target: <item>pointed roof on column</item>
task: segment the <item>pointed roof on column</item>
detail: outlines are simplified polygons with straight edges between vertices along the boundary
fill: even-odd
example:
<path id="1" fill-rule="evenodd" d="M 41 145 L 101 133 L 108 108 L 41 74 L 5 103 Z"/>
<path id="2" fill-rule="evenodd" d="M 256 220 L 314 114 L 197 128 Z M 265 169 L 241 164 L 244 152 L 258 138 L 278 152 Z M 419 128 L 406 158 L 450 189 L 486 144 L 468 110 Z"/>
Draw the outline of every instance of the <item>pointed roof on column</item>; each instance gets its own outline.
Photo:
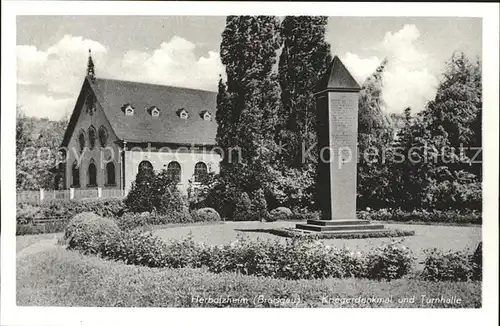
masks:
<path id="1" fill-rule="evenodd" d="M 328 90 L 328 91 L 357 92 L 362 89 L 341 61 L 338 56 L 335 56 L 332 61 L 329 65 L 327 70 L 324 75 L 317 84 L 316 91 L 318 93 Z"/>
<path id="2" fill-rule="evenodd" d="M 93 60 L 91 54 L 91 49 L 89 49 L 89 54 L 87 68 L 87 77 L 88 75 L 93 82 L 95 79 L 95 72 Z"/>

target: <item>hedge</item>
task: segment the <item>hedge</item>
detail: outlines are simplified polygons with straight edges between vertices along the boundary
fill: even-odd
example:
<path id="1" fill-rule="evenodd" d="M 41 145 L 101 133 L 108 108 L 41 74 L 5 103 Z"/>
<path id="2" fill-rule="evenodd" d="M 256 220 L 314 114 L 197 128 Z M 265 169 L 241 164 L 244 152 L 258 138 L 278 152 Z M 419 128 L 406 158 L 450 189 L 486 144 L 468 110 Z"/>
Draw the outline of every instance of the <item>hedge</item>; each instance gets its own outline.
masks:
<path id="1" fill-rule="evenodd" d="M 151 233 L 138 230 L 130 232 L 120 230 L 105 219 L 92 217 L 81 221 L 74 219 L 77 223 L 84 223 L 93 227 L 84 227 L 85 231 L 78 241 L 72 240 L 80 234 L 72 235 L 68 228 L 71 239 L 68 248 L 99 255 L 104 258 L 117 261 L 122 261 L 128 264 L 151 267 L 192 268 L 206 267 L 210 271 L 215 273 L 228 272 L 235 272 L 243 274 L 288 279 L 302 279 L 345 278 L 351 277 L 384 280 L 400 279 L 415 274 L 427 281 L 465 281 L 481 279 L 482 264 L 481 243 L 473 254 L 469 254 L 464 251 L 444 253 L 436 249 L 426 252 L 424 271 L 418 275 L 414 273 L 415 255 L 400 241 L 393 241 L 364 253 L 351 251 L 345 248 L 340 249 L 325 245 L 321 241 L 297 238 L 287 239 L 284 243 L 279 241 L 250 241 L 244 237 L 240 237 L 230 245 L 209 246 L 194 242 L 191 237 L 183 240 L 174 240 L 166 243 Z"/>
<path id="2" fill-rule="evenodd" d="M 144 213 L 126 213 L 116 218 L 119 227 L 123 230 L 128 231 L 148 226 L 156 225 L 179 224 L 186 224 L 202 222 L 216 222 L 221 220 L 220 217 L 216 211 L 210 208 L 204 208 L 191 212 L 172 212 L 163 214 L 143 212 Z"/>
<path id="3" fill-rule="evenodd" d="M 123 200 L 118 198 L 106 198 L 102 199 L 95 199 L 65 200 L 53 200 L 45 201 L 39 204 L 20 203 L 17 205 L 16 218 L 18 224 L 28 224 L 35 219 L 45 218 L 56 219 L 68 219 L 79 213 L 87 212 L 91 212 L 103 217 L 109 217 L 109 218 L 122 215 L 124 211 L 124 207 Z"/>
<path id="4" fill-rule="evenodd" d="M 94 253 L 111 260 L 122 261 L 129 264 L 153 267 L 171 267 L 175 268 L 186 267 L 198 268 L 204 266 L 210 271 L 217 273 L 224 272 L 236 272 L 247 275 L 268 276 L 276 278 L 293 279 L 311 279 L 333 277 L 341 278 L 350 277 L 377 279 L 393 279 L 403 277 L 411 272 L 414 258 L 409 249 L 397 243 L 392 243 L 373 250 L 366 254 L 352 252 L 345 248 L 341 249 L 326 246 L 318 241 L 295 239 L 288 240 L 284 243 L 277 241 L 250 241 L 246 238 L 241 237 L 229 245 L 219 246 L 208 246 L 194 242 L 191 237 L 180 241 L 172 241 L 167 244 L 157 237 L 148 232 L 135 231 L 131 232 L 120 231 L 113 233 L 111 237 L 101 238 L 101 242 L 97 241 L 90 246 L 72 246 L 70 241 L 69 248 L 77 249 L 85 253 Z M 87 247 L 98 248 L 97 252 L 86 250 Z"/>
<path id="5" fill-rule="evenodd" d="M 192 212 L 184 211 L 161 214 L 153 213 L 134 213 L 126 212 L 122 199 L 114 198 L 108 198 L 104 199 L 87 199 L 67 201 L 59 200 L 47 201 L 37 205 L 25 203 L 18 204 L 16 214 L 16 235 L 21 235 L 63 232 L 71 217 L 84 212 L 93 213 L 99 216 L 107 218 L 115 219 L 121 229 L 130 230 L 151 225 L 178 224 L 187 224 L 192 223 L 220 221 L 220 217 L 216 211 L 210 208 L 203 208 Z"/>
<path id="6" fill-rule="evenodd" d="M 35 224 L 31 222 L 24 224 L 16 224 L 16 236 L 26 235 L 33 234 L 56 233 L 64 231 L 67 225 L 67 220 L 60 220 L 62 221 L 57 221 L 40 224 Z"/>
<path id="7" fill-rule="evenodd" d="M 423 280 L 438 281 L 461 281 L 482 280 L 482 241 L 472 255 L 467 251 L 447 251 L 447 252 L 437 249 L 433 249 L 426 251 L 426 257 L 422 274 Z"/>
<path id="8" fill-rule="evenodd" d="M 410 212 L 399 209 L 380 209 L 378 210 L 365 210 L 357 212 L 357 217 L 361 219 L 384 221 L 391 221 L 409 223 L 439 223 L 462 224 L 482 224 L 482 213 L 474 210 L 464 210 L 466 211 L 452 210 L 443 211 L 437 210 L 415 210 Z"/>

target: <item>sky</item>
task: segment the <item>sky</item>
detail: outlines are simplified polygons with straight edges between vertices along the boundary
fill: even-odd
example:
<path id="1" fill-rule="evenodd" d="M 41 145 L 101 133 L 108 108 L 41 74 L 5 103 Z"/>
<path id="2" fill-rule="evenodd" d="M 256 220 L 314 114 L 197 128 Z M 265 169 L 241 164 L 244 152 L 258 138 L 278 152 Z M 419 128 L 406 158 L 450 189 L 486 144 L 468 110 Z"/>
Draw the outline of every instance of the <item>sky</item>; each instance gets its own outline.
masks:
<path id="1" fill-rule="evenodd" d="M 219 57 L 221 37 L 225 24 L 225 17 L 204 16 L 17 16 L 17 101 L 27 116 L 45 117 L 55 120 L 68 117 L 73 109 L 85 76 L 89 47 L 92 51 L 97 77 L 136 81 L 217 91 L 219 75 L 224 75 L 224 68 Z M 482 41 L 481 18 L 398 17 L 329 17 L 326 38 L 331 45 L 332 54 L 338 56 L 361 85 L 385 57 L 390 61 L 383 75 L 383 88 L 384 110 L 389 113 L 400 113 L 409 105 L 415 113 L 422 110 L 427 102 L 434 98 L 446 62 L 455 51 L 464 51 L 470 58 L 481 57 Z"/>

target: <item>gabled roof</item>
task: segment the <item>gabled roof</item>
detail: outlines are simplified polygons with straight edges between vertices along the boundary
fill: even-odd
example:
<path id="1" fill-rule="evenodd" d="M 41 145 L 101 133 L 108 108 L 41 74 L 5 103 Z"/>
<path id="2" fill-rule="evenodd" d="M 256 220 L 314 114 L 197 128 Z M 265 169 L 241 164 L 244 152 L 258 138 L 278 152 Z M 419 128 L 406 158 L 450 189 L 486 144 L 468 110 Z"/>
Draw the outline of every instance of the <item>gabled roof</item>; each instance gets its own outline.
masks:
<path id="1" fill-rule="evenodd" d="M 359 85 L 338 57 L 339 56 L 335 56 L 331 63 L 330 63 L 326 72 L 317 85 L 316 92 L 321 92 L 326 90 L 339 91 L 358 91 L 362 89 Z"/>
<path id="2" fill-rule="evenodd" d="M 115 134 L 119 140 L 126 141 L 130 143 L 162 143 L 192 145 L 215 145 L 215 140 L 217 129 L 217 124 L 215 120 L 209 121 L 204 120 L 197 114 L 204 110 L 208 110 L 215 113 L 217 93 L 208 91 L 143 83 L 97 78 L 93 82 L 87 77 L 83 87 L 88 83 L 91 87 L 106 116 Z M 135 110 L 133 117 L 125 115 L 122 109 L 125 104 L 130 104 Z M 192 113 L 188 119 L 181 119 L 175 112 L 183 108 Z M 153 106 L 157 106 L 161 113 L 158 117 L 153 118 L 147 109 Z"/>

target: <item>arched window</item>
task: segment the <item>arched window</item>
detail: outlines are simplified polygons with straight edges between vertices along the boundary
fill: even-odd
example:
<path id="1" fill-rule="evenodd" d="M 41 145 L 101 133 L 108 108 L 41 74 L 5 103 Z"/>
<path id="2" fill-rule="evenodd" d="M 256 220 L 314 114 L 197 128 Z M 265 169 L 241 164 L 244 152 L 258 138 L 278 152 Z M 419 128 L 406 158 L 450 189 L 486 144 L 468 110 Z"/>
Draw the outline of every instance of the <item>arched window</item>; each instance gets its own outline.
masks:
<path id="1" fill-rule="evenodd" d="M 208 172 L 207 166 L 206 164 L 202 162 L 197 162 L 194 169 L 194 181 L 197 182 L 201 182 Z"/>
<path id="2" fill-rule="evenodd" d="M 153 166 L 150 161 L 144 160 L 139 163 L 138 170 L 140 172 L 146 169 L 151 170 L 153 170 Z"/>
<path id="3" fill-rule="evenodd" d="M 173 161 L 169 163 L 167 167 L 167 175 L 171 178 L 178 183 L 181 181 L 181 167 L 179 163 L 175 161 Z"/>
<path id="4" fill-rule="evenodd" d="M 56 190 L 63 189 L 64 187 L 64 172 L 65 168 L 63 163 L 59 163 L 57 167 L 57 170 L 54 179 L 54 189 Z"/>
<path id="5" fill-rule="evenodd" d="M 79 187 L 80 185 L 80 176 L 78 164 L 76 160 L 75 160 L 72 166 L 72 187 Z"/>
<path id="6" fill-rule="evenodd" d="M 96 166 L 93 160 L 90 161 L 88 168 L 88 187 L 93 187 L 97 186 L 97 171 Z"/>
<path id="7" fill-rule="evenodd" d="M 106 147 L 106 146 L 108 139 L 108 134 L 107 129 L 103 126 L 102 125 L 99 129 L 99 138 L 101 146 L 102 147 Z"/>
<path id="8" fill-rule="evenodd" d="M 80 152 L 84 152 L 83 151 L 85 147 L 85 132 L 82 130 L 81 129 L 78 139 L 80 150 Z"/>
<path id="9" fill-rule="evenodd" d="M 114 185 L 116 184 L 115 177 L 115 166 L 113 162 L 111 162 L 106 165 L 106 184 L 109 185 Z"/>
<path id="10" fill-rule="evenodd" d="M 90 126 L 88 131 L 89 139 L 89 146 L 91 150 L 94 149 L 96 141 L 97 136 L 96 131 L 96 129 L 92 126 Z"/>
<path id="11" fill-rule="evenodd" d="M 62 189 L 63 185 L 63 179 L 62 175 L 58 174 L 56 174 L 54 178 L 54 188 L 55 190 L 59 190 Z"/>

